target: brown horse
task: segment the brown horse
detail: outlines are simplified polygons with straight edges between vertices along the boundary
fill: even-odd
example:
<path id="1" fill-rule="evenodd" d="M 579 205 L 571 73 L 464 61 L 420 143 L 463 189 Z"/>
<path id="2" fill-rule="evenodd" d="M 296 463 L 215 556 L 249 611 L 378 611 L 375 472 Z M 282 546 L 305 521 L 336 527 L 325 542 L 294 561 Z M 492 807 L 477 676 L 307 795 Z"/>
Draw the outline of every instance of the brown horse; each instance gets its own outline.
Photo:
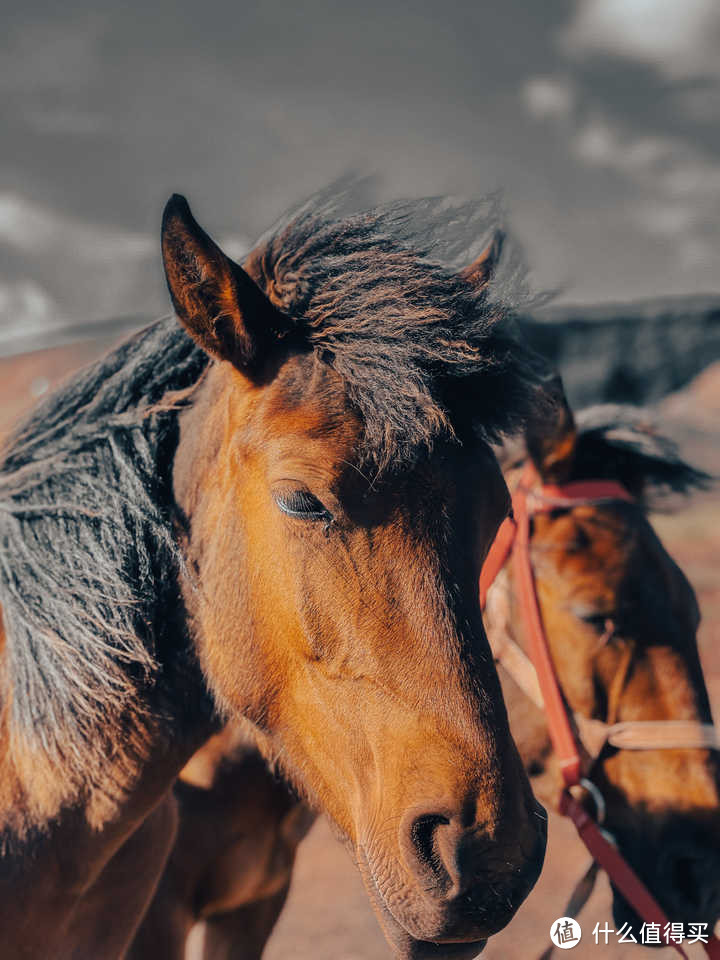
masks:
<path id="1" fill-rule="evenodd" d="M 590 722 L 683 721 L 712 723 L 696 642 L 699 613 L 692 587 L 662 546 L 647 519 L 647 503 L 660 488 L 683 493 L 708 479 L 681 460 L 670 443 L 646 427 L 646 418 L 636 410 L 614 406 L 592 407 L 574 418 L 562 395 L 555 424 L 539 423 L 528 430 L 527 449 L 540 483 L 557 485 L 593 479 L 618 481 L 633 497 L 633 502 L 591 503 L 560 507 L 533 516 L 531 535 L 531 558 L 543 622 L 561 689 L 582 730 L 593 731 Z M 617 841 L 619 849 L 673 921 L 708 923 L 709 933 L 720 915 L 720 783 L 716 754 L 700 749 L 620 749 L 605 743 L 589 773 L 606 803 L 605 827 Z M 499 656 L 501 678 L 514 736 L 538 796 L 557 799 L 562 781 L 549 741 L 544 713 L 520 686 L 527 673 L 510 658 L 525 641 L 514 568 L 509 563 L 488 594 L 486 623 L 492 646 Z M 616 889 L 613 906 L 616 924 L 630 923 L 638 931 L 642 922 Z M 523 470 L 522 462 L 505 470 L 512 490 Z"/>
<path id="2" fill-rule="evenodd" d="M 198 752 L 182 772 L 175 788 L 179 816 L 176 840 L 152 902 L 128 954 L 128 960 L 182 960 L 190 932 L 197 922 L 204 923 L 203 954 L 205 960 L 259 960 L 286 899 L 298 846 L 316 817 L 314 813 L 281 778 L 272 773 L 261 753 L 252 745 L 252 733 L 242 724 L 230 724 Z"/>
<path id="3" fill-rule="evenodd" d="M 540 873 L 546 826 L 515 750 L 479 611 L 476 584 L 481 562 L 508 505 L 507 490 L 488 442 L 518 421 L 537 402 L 532 359 L 503 332 L 503 309 L 477 281 L 440 266 L 436 256 L 474 211 L 437 202 L 394 205 L 343 218 L 326 197 L 278 228 L 240 268 L 196 224 L 184 199 L 175 196 L 165 209 L 162 252 L 172 301 L 185 332 L 171 319 L 148 328 L 41 405 L 7 445 L 0 475 L 0 597 L 2 609 L 2 737 L 0 741 L 0 907 L 4 957 L 81 957 L 122 957 L 141 920 L 176 837 L 178 804 L 171 788 L 190 756 L 218 729 L 218 715 L 245 718 L 260 753 L 314 806 L 327 813 L 354 855 L 386 933 L 401 957 L 470 956 L 512 916 Z"/>
<path id="4" fill-rule="evenodd" d="M 710 711 L 695 644 L 698 613 L 692 589 L 657 539 L 645 515 L 649 497 L 661 487 L 686 492 L 707 479 L 681 460 L 667 441 L 646 429 L 637 411 L 620 407 L 597 407 L 581 413 L 577 425 L 559 388 L 556 419 L 537 421 L 527 430 L 527 446 L 539 476 L 545 483 L 607 478 L 624 484 L 636 504 L 584 505 L 536 517 L 532 531 L 532 555 L 543 616 L 562 688 L 577 716 L 595 720 L 710 720 Z M 246 733 L 231 730 L 201 751 L 182 775 L 180 831 L 158 892 L 131 955 L 138 960 L 157 956 L 159 944 L 172 944 L 163 958 L 178 958 L 193 923 L 205 921 L 205 960 L 258 960 L 286 897 L 296 848 L 307 826 L 302 803 L 256 759 L 249 759 Z M 592 777 L 606 798 L 606 827 L 673 920 L 707 923 L 710 932 L 720 911 L 720 813 L 715 756 L 700 750 L 619 751 L 607 746 L 592 767 Z M 513 733 L 535 788 L 545 802 L 556 801 L 562 782 L 551 748 L 543 709 L 516 683 L 529 677 L 501 652 L 523 642 L 523 622 L 509 565 L 489 593 L 488 633 L 500 654 L 501 676 Z M 638 933 L 642 922 L 616 892 L 614 908 L 617 926 L 630 922 Z M 505 453 L 508 481 L 515 485 L 529 455 Z M 242 827 L 251 819 L 255 828 L 251 838 Z M 530 666 L 530 694 L 535 676 Z M 262 790 L 262 810 L 255 805 Z"/>

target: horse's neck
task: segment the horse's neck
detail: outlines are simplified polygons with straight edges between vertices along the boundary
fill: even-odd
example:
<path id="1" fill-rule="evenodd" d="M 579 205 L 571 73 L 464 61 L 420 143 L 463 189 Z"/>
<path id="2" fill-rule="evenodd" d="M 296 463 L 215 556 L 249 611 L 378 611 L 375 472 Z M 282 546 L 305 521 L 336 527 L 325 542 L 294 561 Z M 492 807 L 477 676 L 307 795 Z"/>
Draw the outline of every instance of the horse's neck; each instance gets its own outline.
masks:
<path id="1" fill-rule="evenodd" d="M 221 452 L 226 433 L 228 374 L 223 365 L 212 365 L 207 371 L 195 390 L 192 402 L 179 416 L 179 438 L 173 466 L 172 481 L 174 497 L 183 514 L 189 518 L 193 513 L 208 477 L 213 477 L 213 471 Z"/>
<path id="2" fill-rule="evenodd" d="M 127 718 L 108 718 L 108 722 L 122 725 L 114 733 L 108 730 L 109 742 L 115 741 L 115 749 L 108 749 L 103 780 L 78 785 L 66 775 L 54 754 L 42 749 L 42 737 L 30 743 L 12 730 L 11 706 L 13 694 L 9 641 L 3 625 L 2 609 L 0 605 L 0 855 L 4 846 L 22 850 L 28 837 L 50 837 L 57 831 L 65 832 L 69 823 L 81 822 L 85 827 L 72 826 L 75 832 L 87 828 L 91 835 L 127 818 L 142 819 L 144 809 L 151 809 L 160 794 L 168 789 L 189 757 L 213 732 L 212 705 L 202 683 L 199 667 L 181 650 L 185 645 L 178 636 L 174 657 L 164 656 L 172 662 L 133 706 Z"/>

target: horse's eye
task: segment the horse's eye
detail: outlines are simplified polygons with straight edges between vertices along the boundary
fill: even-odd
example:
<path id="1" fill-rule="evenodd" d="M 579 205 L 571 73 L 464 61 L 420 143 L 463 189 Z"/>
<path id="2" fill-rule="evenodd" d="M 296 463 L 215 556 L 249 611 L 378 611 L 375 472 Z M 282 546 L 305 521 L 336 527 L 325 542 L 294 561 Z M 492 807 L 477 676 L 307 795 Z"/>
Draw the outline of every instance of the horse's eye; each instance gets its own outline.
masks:
<path id="1" fill-rule="evenodd" d="M 585 623 L 599 630 L 604 630 L 607 619 L 611 619 L 609 615 L 604 613 L 585 613 L 579 616 Z"/>
<path id="2" fill-rule="evenodd" d="M 332 521 L 332 516 L 319 499 L 307 490 L 299 489 L 295 489 L 272 494 L 280 510 L 290 516 L 311 520 L 319 520 L 327 522 Z"/>
<path id="3" fill-rule="evenodd" d="M 613 639 L 616 635 L 617 629 L 615 617 L 611 614 L 607 613 L 597 613 L 583 616 L 581 619 L 590 626 L 607 642 Z"/>

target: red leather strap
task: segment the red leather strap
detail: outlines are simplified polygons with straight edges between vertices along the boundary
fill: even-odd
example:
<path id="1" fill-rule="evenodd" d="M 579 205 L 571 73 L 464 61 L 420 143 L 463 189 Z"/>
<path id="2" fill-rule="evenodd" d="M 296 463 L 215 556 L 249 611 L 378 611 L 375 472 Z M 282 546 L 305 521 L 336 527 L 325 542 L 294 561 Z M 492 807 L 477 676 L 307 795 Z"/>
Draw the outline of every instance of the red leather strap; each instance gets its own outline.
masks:
<path id="1" fill-rule="evenodd" d="M 517 582 L 522 613 L 527 630 L 531 658 L 535 667 L 544 703 L 550 737 L 559 762 L 565 787 L 578 785 L 581 775 L 581 750 L 557 678 L 545 634 L 538 602 L 529 550 L 529 517 L 525 492 L 519 491 L 514 500 L 517 531 L 512 557 Z"/>
<path id="2" fill-rule="evenodd" d="M 579 505 L 584 502 L 596 504 L 607 502 L 634 502 L 632 495 L 618 482 L 607 480 L 588 480 L 574 482 L 562 485 L 542 485 L 537 492 L 537 498 L 542 504 L 544 500 L 548 504 L 542 509 L 554 509 L 565 503 L 571 505 Z M 538 506 L 532 511 L 537 512 Z"/>
<path id="3" fill-rule="evenodd" d="M 708 943 L 703 945 L 706 953 L 712 960 L 720 960 L 720 939 L 712 935 L 709 939 Z"/>
<path id="4" fill-rule="evenodd" d="M 514 519 L 508 515 L 499 527 L 481 570 L 479 581 L 480 604 L 482 609 L 486 607 L 487 594 L 500 571 L 506 563 L 514 544 L 516 533 L 516 525 Z"/>
<path id="5" fill-rule="evenodd" d="M 668 919 L 661 907 L 615 846 L 605 837 L 596 823 L 581 804 L 566 790 L 561 795 L 559 807 L 560 812 L 571 819 L 581 839 L 592 856 L 606 872 L 614 885 L 645 922 L 660 924 L 661 930 L 668 923 Z M 667 944 L 672 947 L 687 960 L 687 955 L 680 944 L 672 942 L 668 939 Z"/>

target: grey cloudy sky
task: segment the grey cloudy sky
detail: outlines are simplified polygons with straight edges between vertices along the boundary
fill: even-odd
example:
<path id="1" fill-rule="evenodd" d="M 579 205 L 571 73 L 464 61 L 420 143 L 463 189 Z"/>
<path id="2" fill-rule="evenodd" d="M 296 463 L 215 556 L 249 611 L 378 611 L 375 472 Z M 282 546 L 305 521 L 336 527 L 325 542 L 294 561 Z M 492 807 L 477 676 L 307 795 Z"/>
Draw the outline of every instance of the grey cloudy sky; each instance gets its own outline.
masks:
<path id="1" fill-rule="evenodd" d="M 139 311 L 155 315 L 167 309 L 157 249 L 159 215 L 170 191 L 185 192 L 202 222 L 237 252 L 263 230 L 284 208 L 348 170 L 378 173 L 380 197 L 451 192 L 477 195 L 500 188 L 539 287 L 562 287 L 564 301 L 584 302 L 720 290 L 720 7 L 716 0 L 444 0 L 440 2 L 324 2 L 320 0 L 97 2 L 36 2 L 4 6 L 0 51 L 0 99 L 3 115 L 0 161 L 0 336 L 24 335 L 56 322 L 76 322 Z"/>

